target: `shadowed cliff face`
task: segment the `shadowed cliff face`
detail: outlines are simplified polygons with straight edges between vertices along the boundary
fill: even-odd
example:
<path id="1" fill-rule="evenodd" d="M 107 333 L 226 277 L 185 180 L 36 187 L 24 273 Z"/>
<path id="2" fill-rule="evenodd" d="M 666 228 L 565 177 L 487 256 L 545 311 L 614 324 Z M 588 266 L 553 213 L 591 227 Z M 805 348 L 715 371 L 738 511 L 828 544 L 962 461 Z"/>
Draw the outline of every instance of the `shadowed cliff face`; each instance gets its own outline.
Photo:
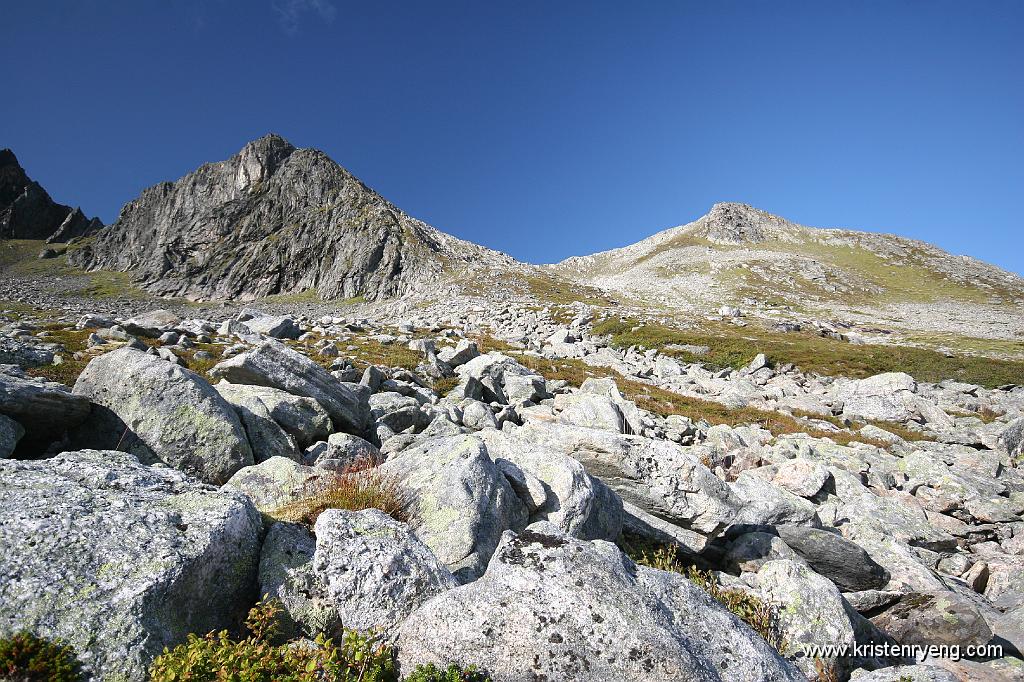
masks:
<path id="1" fill-rule="evenodd" d="M 0 153 L 0 238 L 23 239 L 45 239 L 49 241 L 66 241 L 71 238 L 85 235 L 103 226 L 98 219 L 88 219 L 81 211 L 54 202 L 42 186 L 27 176 L 11 149 L 2 149 Z"/>
<path id="2" fill-rule="evenodd" d="M 176 182 L 154 185 L 124 207 L 117 221 L 69 256 L 69 263 L 89 269 L 131 270 L 145 289 L 161 295 L 249 300 L 270 295 L 298 293 L 315 289 L 323 299 L 340 299 L 361 296 L 371 299 L 399 295 L 437 280 L 445 265 L 485 258 L 510 259 L 444 234 L 404 214 L 320 151 L 296 148 L 277 135 L 269 135 L 251 143 L 229 160 L 205 165 Z"/>

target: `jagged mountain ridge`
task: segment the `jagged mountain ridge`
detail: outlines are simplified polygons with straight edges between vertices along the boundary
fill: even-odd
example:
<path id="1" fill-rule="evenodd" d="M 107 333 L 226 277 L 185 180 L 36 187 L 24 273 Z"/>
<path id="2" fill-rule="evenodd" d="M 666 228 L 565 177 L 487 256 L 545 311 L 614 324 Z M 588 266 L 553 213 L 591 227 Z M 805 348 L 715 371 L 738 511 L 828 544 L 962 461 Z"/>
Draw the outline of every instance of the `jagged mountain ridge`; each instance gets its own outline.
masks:
<path id="1" fill-rule="evenodd" d="M 510 257 L 451 236 L 403 213 L 322 152 L 312 149 L 298 149 L 277 135 L 268 135 L 246 145 L 238 154 L 225 161 L 207 164 L 177 181 L 157 184 L 124 206 L 116 222 L 67 254 L 69 263 L 83 268 L 130 271 L 140 284 L 152 293 L 198 299 L 221 298 L 251 300 L 277 294 L 299 294 L 313 289 L 323 299 L 345 299 L 359 296 L 375 300 L 426 288 L 449 271 L 467 267 L 500 267 L 514 262 Z"/>
<path id="2" fill-rule="evenodd" d="M 70 239 L 90 234 L 103 227 L 98 218 L 88 219 L 79 207 L 73 208 L 54 202 L 44 188 L 28 176 L 11 149 L 1 149 L 0 154 L 0 238 L 19 239 L 44 239 L 50 242 L 64 242 Z"/>
<path id="3" fill-rule="evenodd" d="M 1024 278 L 971 257 L 954 255 L 930 244 L 894 235 L 842 229 L 806 227 L 742 203 L 719 203 L 708 214 L 688 224 L 665 230 L 632 245 L 586 256 L 573 257 L 546 268 L 562 276 L 636 299 L 680 307 L 701 308 L 748 298 L 779 301 L 806 306 L 828 305 L 857 296 L 857 303 L 872 305 L 931 303 L 946 301 L 997 305 L 1024 301 Z"/>

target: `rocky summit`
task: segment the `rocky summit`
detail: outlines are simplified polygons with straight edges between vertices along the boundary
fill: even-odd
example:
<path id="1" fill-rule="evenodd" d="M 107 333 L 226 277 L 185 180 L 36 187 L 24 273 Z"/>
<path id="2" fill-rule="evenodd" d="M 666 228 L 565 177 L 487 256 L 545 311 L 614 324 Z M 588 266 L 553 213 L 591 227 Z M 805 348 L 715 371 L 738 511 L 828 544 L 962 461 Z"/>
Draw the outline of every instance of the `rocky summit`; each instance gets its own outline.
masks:
<path id="1" fill-rule="evenodd" d="M 805 227 L 742 204 L 718 204 L 704 217 L 619 250 L 545 266 L 528 265 L 444 234 L 402 213 L 320 152 L 268 135 L 231 158 L 146 190 L 109 226 L 46 246 L 68 219 L 4 152 L 0 249 L 0 679 L 25 679 L 16 652 L 40 650 L 67 663 L 64 680 L 204 680 L 259 669 L 267 679 L 496 682 L 1024 680 L 1024 351 L 1020 277 L 893 235 Z"/>
<path id="2" fill-rule="evenodd" d="M 250 300 L 276 294 L 299 294 L 312 291 L 332 300 L 359 297 L 374 299 L 402 294 L 429 285 L 447 270 L 471 263 L 507 261 L 507 257 L 450 236 L 404 214 L 318 150 L 296 148 L 277 135 L 268 135 L 245 146 L 238 154 L 226 161 L 205 165 L 176 182 L 157 184 L 124 206 L 116 222 L 68 256 L 69 263 L 88 269 L 131 271 L 139 283 L 152 293 L 197 299 L 222 298 Z"/>

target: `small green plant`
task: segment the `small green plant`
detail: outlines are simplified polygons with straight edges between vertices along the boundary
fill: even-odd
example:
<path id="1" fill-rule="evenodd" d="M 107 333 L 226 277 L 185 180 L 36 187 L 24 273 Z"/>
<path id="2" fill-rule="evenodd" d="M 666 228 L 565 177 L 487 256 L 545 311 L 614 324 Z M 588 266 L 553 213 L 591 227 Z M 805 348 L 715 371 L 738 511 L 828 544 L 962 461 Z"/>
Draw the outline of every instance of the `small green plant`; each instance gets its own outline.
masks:
<path id="1" fill-rule="evenodd" d="M 491 682 L 491 678 L 480 671 L 473 665 L 463 668 L 453 663 L 442 669 L 432 663 L 418 666 L 405 678 L 403 682 Z"/>
<path id="2" fill-rule="evenodd" d="M 269 513 L 271 517 L 283 521 L 314 524 L 319 514 L 328 509 L 341 509 L 356 511 L 373 508 L 382 511 L 398 521 L 407 522 L 411 520 L 410 515 L 411 504 L 408 496 L 395 478 L 382 474 L 376 467 L 337 473 L 320 477 L 301 499 L 287 504 Z"/>
<path id="3" fill-rule="evenodd" d="M 319 635 L 313 643 L 293 642 L 277 645 L 273 641 L 278 628 L 277 617 L 282 609 L 278 602 L 266 598 L 249 612 L 246 624 L 251 636 L 237 641 L 231 639 L 226 631 L 199 636 L 190 634 L 186 643 L 171 650 L 166 649 L 152 664 L 149 675 L 152 682 L 375 682 L 394 682 L 397 678 L 392 650 L 373 636 L 346 630 L 339 645 Z"/>
<path id="4" fill-rule="evenodd" d="M 768 644 L 781 654 L 785 654 L 789 646 L 780 632 L 778 612 L 773 606 L 744 591 L 725 589 L 721 587 L 713 574 L 709 571 L 703 571 L 692 565 L 684 562 L 677 547 L 670 545 L 645 542 L 639 542 L 635 540 L 624 542 L 623 548 L 626 553 L 639 564 L 660 570 L 681 574 L 743 621 L 762 637 Z"/>
<path id="5" fill-rule="evenodd" d="M 68 646 L 59 641 L 50 641 L 22 631 L 5 638 L 0 638 L 0 678 L 6 682 L 71 682 L 80 679 L 80 667 L 73 650 Z"/>

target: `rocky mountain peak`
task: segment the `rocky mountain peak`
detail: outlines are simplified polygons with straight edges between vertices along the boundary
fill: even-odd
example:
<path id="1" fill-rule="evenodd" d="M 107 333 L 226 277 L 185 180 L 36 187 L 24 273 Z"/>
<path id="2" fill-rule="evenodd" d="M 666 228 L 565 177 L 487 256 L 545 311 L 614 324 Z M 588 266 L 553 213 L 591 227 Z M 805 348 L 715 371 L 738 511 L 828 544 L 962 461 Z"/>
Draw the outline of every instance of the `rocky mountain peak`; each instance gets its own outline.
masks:
<path id="1" fill-rule="evenodd" d="M 714 204 L 709 212 L 702 220 L 700 231 L 704 237 L 713 242 L 724 244 L 751 244 L 765 242 L 777 237 L 780 229 L 793 225 L 783 218 L 743 203 L 724 202 Z"/>
<path id="2" fill-rule="evenodd" d="M 0 149 L 0 168 L 5 168 L 11 166 L 16 166 L 20 168 L 20 165 L 13 151 L 9 148 Z"/>
<path id="3" fill-rule="evenodd" d="M 80 210 L 54 202 L 44 188 L 28 176 L 12 150 L 8 148 L 0 151 L 0 238 L 21 239 L 45 239 L 49 241 L 65 241 L 69 238 L 86 234 L 99 228 L 103 224 L 97 219 L 88 220 Z"/>
<path id="4" fill-rule="evenodd" d="M 322 298 L 339 299 L 358 297 L 372 299 L 400 295 L 437 281 L 448 264 L 474 262 L 508 262 L 507 257 L 449 236 L 407 215 L 317 149 L 299 149 L 273 133 L 249 143 L 230 159 L 205 165 L 173 183 L 163 183 L 144 191 L 138 198 L 125 205 L 117 221 L 98 235 L 95 241 L 69 255 L 70 263 L 89 269 L 131 271 L 142 286 L 154 293 L 184 297 L 251 300 L 278 294 L 297 294 L 315 290 Z"/>
<path id="5" fill-rule="evenodd" d="M 238 155 L 238 171 L 236 175 L 235 185 L 236 189 L 248 189 L 261 182 L 276 171 L 281 164 L 297 149 L 281 136 L 271 133 L 247 144 Z"/>

